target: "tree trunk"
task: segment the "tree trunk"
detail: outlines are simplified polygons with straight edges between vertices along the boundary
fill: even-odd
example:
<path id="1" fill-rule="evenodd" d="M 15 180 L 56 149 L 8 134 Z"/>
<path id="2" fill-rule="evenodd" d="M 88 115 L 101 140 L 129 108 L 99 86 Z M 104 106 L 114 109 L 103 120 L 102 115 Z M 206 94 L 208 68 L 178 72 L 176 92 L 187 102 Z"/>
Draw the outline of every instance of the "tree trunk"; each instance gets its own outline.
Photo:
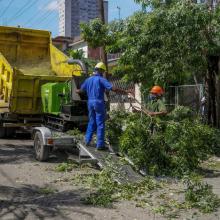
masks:
<path id="1" fill-rule="evenodd" d="M 216 95 L 217 109 L 217 127 L 220 128 L 220 82 L 219 73 L 216 78 Z"/>
<path id="2" fill-rule="evenodd" d="M 213 126 L 218 127 L 219 127 L 219 82 L 218 78 L 219 76 L 219 56 L 210 56 L 208 59 L 208 69 L 207 74 L 205 79 L 206 83 L 207 104 L 207 111 L 208 123 Z"/>

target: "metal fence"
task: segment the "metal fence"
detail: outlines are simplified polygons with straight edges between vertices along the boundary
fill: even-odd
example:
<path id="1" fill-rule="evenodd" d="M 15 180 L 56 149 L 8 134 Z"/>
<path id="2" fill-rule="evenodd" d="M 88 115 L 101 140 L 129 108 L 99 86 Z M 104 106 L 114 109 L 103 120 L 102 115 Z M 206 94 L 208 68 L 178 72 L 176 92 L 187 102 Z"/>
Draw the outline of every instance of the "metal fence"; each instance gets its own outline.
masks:
<path id="1" fill-rule="evenodd" d="M 171 86 L 166 89 L 165 97 L 164 98 L 167 108 L 169 111 L 180 105 L 189 107 L 195 112 L 199 112 L 201 109 L 201 101 L 204 96 L 204 85 L 202 84 L 198 84 L 196 85 L 189 85 Z M 112 77 L 109 79 L 113 86 L 123 89 L 133 91 L 135 95 L 136 94 L 135 89 L 136 88 L 134 83 L 126 83 L 119 78 L 115 77 Z M 114 93 L 115 92 L 110 92 L 109 95 L 110 103 L 113 104 L 122 104 L 129 103 L 129 101 L 127 95 L 123 95 Z M 147 103 L 148 99 L 148 94 L 142 94 L 141 101 L 144 106 Z"/>
<path id="2" fill-rule="evenodd" d="M 171 86 L 169 87 L 166 92 L 166 103 L 168 108 L 171 109 L 172 109 L 179 105 L 184 106 L 190 107 L 193 110 L 197 112 L 199 112 L 199 111 L 201 107 L 201 99 L 203 98 L 204 94 L 204 85 L 202 84 L 199 84 L 195 85 L 189 85 Z"/>
<path id="3" fill-rule="evenodd" d="M 133 83 L 125 83 L 124 81 L 117 77 L 112 77 L 109 79 L 113 86 L 126 90 L 129 90 L 134 92 L 135 90 L 135 84 Z M 123 95 L 115 93 L 110 91 L 109 94 L 109 98 L 111 103 L 125 103 L 129 102 L 128 97 L 127 95 Z"/>

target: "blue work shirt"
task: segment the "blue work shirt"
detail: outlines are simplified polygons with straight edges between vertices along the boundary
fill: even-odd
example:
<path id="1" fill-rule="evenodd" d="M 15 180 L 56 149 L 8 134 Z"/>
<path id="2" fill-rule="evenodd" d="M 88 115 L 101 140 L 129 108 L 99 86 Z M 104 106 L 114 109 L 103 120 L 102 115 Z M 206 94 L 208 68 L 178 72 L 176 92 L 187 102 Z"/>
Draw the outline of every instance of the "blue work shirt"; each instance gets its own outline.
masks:
<path id="1" fill-rule="evenodd" d="M 83 84 L 81 86 L 81 90 L 86 92 L 88 97 L 88 100 L 95 100 L 104 101 L 104 96 L 105 90 L 111 90 L 113 86 L 112 85 L 108 80 L 102 77 L 99 73 L 95 73 L 94 75 L 85 80 Z"/>

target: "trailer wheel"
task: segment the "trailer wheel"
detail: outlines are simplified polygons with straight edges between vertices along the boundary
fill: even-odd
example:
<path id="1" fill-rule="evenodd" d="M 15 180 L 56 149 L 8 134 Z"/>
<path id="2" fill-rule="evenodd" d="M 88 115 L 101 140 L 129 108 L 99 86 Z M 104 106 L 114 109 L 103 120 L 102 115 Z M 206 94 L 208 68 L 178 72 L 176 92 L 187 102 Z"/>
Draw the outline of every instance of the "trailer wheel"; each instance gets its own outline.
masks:
<path id="1" fill-rule="evenodd" d="M 0 127 L 0 138 L 5 138 L 6 136 L 6 128 L 2 127 Z"/>
<path id="2" fill-rule="evenodd" d="M 34 144 L 35 158 L 39 161 L 43 162 L 48 160 L 49 158 L 50 150 L 50 146 L 45 146 L 43 143 L 43 138 L 41 133 L 40 132 L 36 132 L 34 138 Z"/>

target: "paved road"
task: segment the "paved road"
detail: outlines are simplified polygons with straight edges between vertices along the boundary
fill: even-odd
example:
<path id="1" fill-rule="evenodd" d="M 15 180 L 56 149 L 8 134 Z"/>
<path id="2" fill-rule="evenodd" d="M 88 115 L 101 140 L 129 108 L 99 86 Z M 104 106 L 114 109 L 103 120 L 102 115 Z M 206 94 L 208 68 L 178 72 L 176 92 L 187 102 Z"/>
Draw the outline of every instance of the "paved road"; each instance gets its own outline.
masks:
<path id="1" fill-rule="evenodd" d="M 27 219 L 33 220 L 38 219 L 42 220 L 51 219 L 60 220 L 64 219 L 83 220 L 98 219 L 96 220 L 121 219 L 141 220 L 146 219 L 162 219 L 160 218 L 156 218 L 153 214 L 149 214 L 146 210 L 140 208 L 136 208 L 134 204 L 125 202 L 117 204 L 117 208 L 111 209 L 97 208 L 89 206 L 85 206 L 81 201 L 86 192 L 78 187 L 78 189 L 71 180 L 71 178 L 76 172 L 80 172 L 80 170 L 75 170 L 71 172 L 61 173 L 55 171 L 56 166 L 67 159 L 67 155 L 58 152 L 52 156 L 48 163 L 38 163 L 33 157 L 32 141 L 23 139 L 18 140 L 0 140 L 0 220 L 14 220 Z"/>

